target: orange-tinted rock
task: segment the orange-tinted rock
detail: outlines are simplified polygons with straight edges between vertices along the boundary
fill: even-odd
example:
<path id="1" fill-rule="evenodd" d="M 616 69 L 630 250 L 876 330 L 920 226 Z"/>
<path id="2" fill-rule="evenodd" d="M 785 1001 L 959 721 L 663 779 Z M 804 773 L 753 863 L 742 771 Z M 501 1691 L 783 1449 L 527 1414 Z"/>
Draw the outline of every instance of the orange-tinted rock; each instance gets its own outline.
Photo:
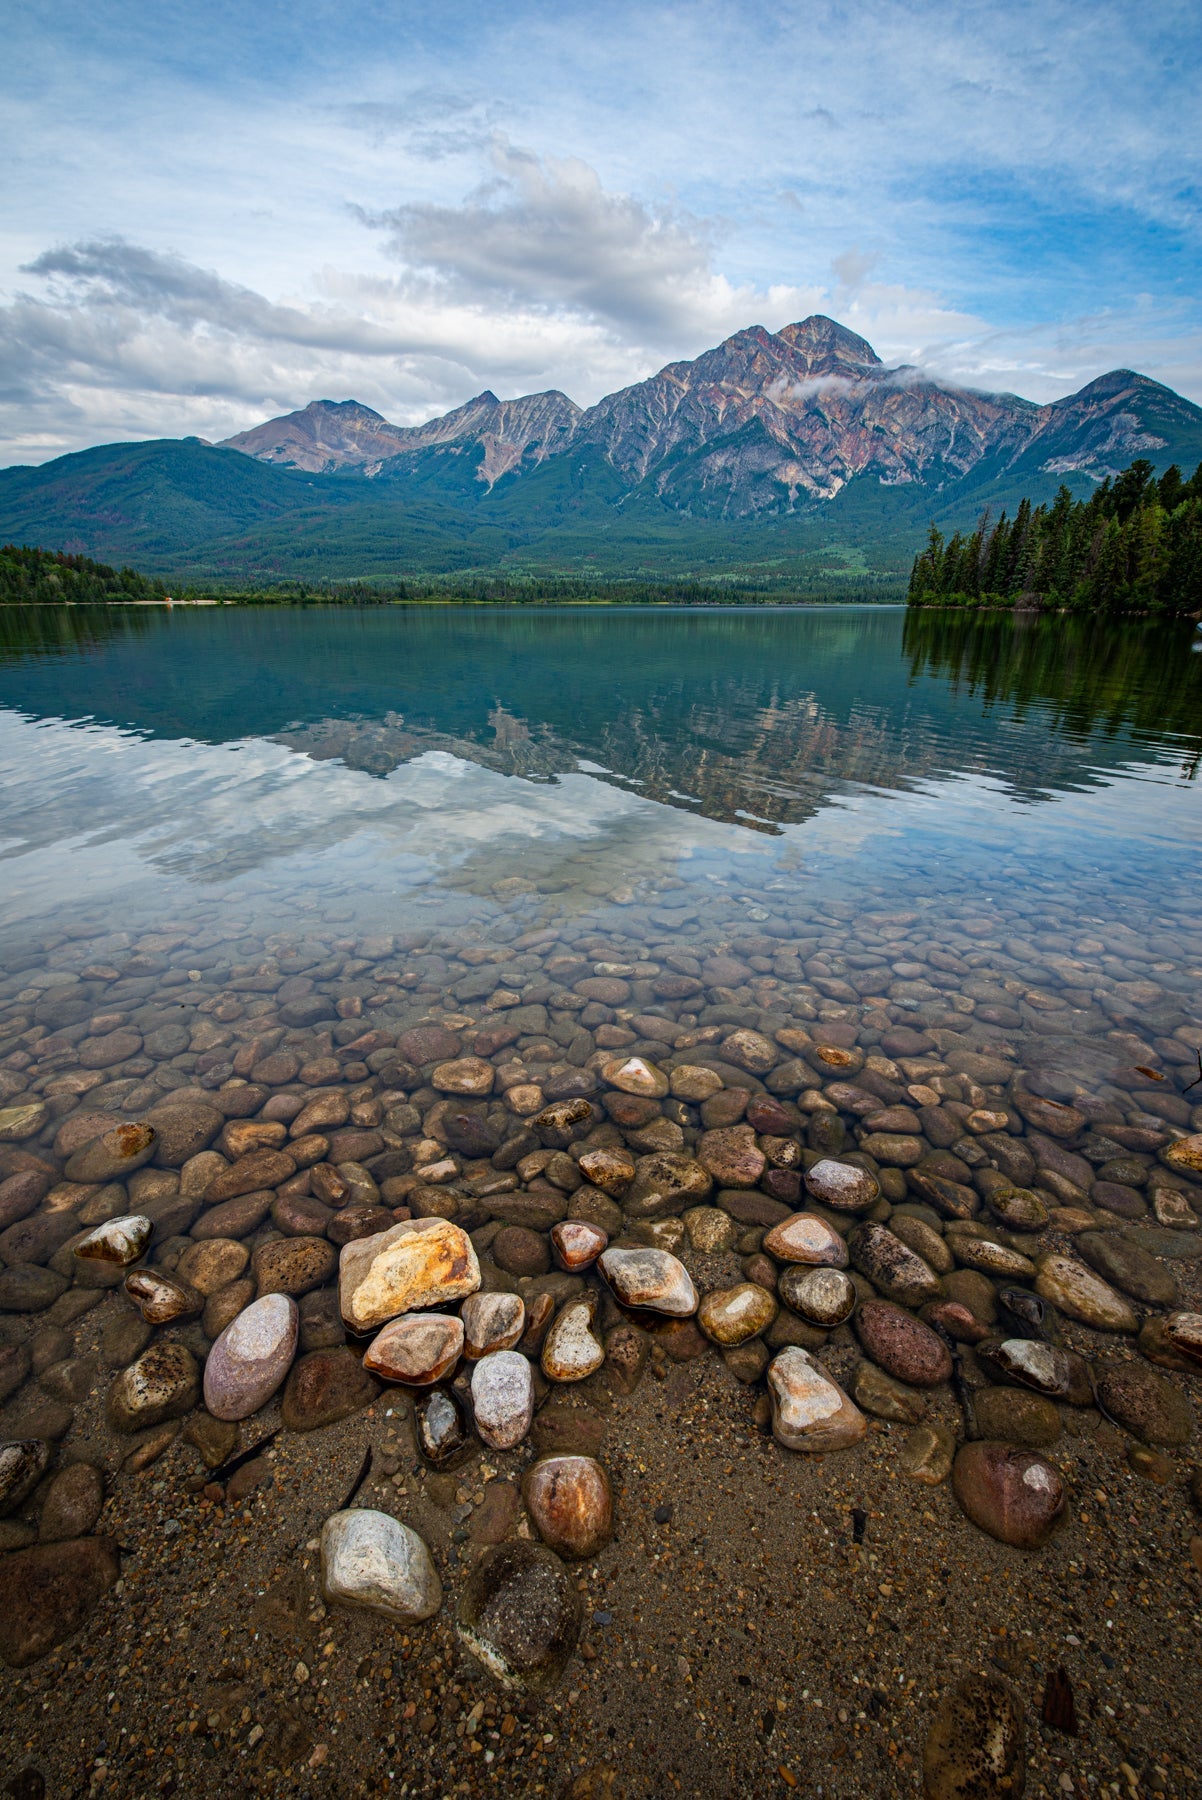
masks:
<path id="1" fill-rule="evenodd" d="M 479 1289 L 480 1270 L 471 1241 L 460 1228 L 447 1220 L 437 1218 L 404 1221 L 377 1235 L 345 1245 L 341 1253 L 339 1281 L 340 1302 L 344 1319 L 355 1331 L 364 1332 L 406 1311 L 447 1305 Z"/>
<path id="2" fill-rule="evenodd" d="M 210 1205 L 229 1200 L 259 1189 L 274 1189 L 296 1172 L 295 1162 L 287 1153 L 277 1150 L 257 1150 L 241 1158 L 217 1176 L 206 1191 L 205 1202 Z"/>
<path id="3" fill-rule="evenodd" d="M 799 1212 L 773 1228 L 764 1239 L 763 1248 L 767 1254 L 783 1262 L 840 1268 L 847 1267 L 848 1251 L 846 1242 L 825 1220 L 812 1213 Z"/>
<path id="4" fill-rule="evenodd" d="M 952 1357 L 945 1344 L 930 1327 L 903 1309 L 887 1301 L 869 1300 L 861 1305 L 855 1319 L 855 1330 L 868 1356 L 885 1372 L 914 1387 L 933 1387 L 949 1379 L 952 1372 Z"/>
<path id="5" fill-rule="evenodd" d="M 567 1272 L 578 1273 L 592 1266 L 608 1245 L 608 1234 L 600 1227 L 582 1220 L 563 1220 L 552 1227 L 550 1238 L 556 1261 Z"/>
<path id="6" fill-rule="evenodd" d="M 463 1322 L 454 1315 L 434 1313 L 404 1315 L 386 1325 L 373 1340 L 363 1359 L 364 1368 L 381 1378 L 414 1386 L 426 1386 L 441 1380 L 453 1371 L 463 1352 L 465 1335 Z"/>
<path id="7" fill-rule="evenodd" d="M 756 1337 L 770 1325 L 777 1312 L 776 1300 L 765 1289 L 752 1282 L 744 1282 L 730 1288 L 708 1292 L 698 1307 L 697 1320 L 702 1331 L 714 1342 L 724 1347 L 733 1347 L 747 1342 Z"/>
<path id="8" fill-rule="evenodd" d="M 528 1471 L 522 1483 L 523 1500 L 540 1537 L 553 1551 L 566 1558 L 581 1559 L 593 1556 L 612 1538 L 614 1526 L 612 1488 L 603 1466 L 592 1457 L 581 1455 L 562 1455 L 543 1458 Z"/>
<path id="9" fill-rule="evenodd" d="M 611 1195 L 621 1193 L 633 1181 L 636 1171 L 635 1160 L 627 1150 L 614 1148 L 601 1148 L 585 1152 L 580 1156 L 578 1165 L 581 1172 L 592 1185 Z"/>

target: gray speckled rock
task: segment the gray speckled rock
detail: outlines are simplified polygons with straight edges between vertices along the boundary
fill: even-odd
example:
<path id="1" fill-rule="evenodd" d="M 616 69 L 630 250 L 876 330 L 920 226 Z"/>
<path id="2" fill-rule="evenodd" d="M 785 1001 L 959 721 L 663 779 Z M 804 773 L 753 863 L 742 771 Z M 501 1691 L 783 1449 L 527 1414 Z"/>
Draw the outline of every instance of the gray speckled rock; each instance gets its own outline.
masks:
<path id="1" fill-rule="evenodd" d="M 517 1540 L 488 1551 L 469 1577 L 460 1599 L 457 1622 L 459 1634 L 469 1650 L 506 1686 L 530 1690 L 549 1688 L 559 1679 L 577 1645 L 581 1618 L 581 1599 L 563 1562 L 546 1547 Z"/>
<path id="2" fill-rule="evenodd" d="M 442 1587 L 427 1546 L 415 1531 L 386 1513 L 367 1509 L 352 1509 L 333 1514 L 324 1524 L 321 1539 L 322 1591 L 327 1602 L 371 1610 L 399 1624 L 417 1623 L 432 1616 L 441 1605 Z"/>
<path id="3" fill-rule="evenodd" d="M 231 1322 L 213 1344 L 204 1369 L 204 1401 L 211 1416 L 224 1421 L 237 1421 L 253 1415 L 276 1392 L 292 1365 L 298 1338 L 299 1316 L 296 1304 L 288 1295 L 273 1293 L 254 1301 Z"/>
<path id="4" fill-rule="evenodd" d="M 502 1350 L 485 1355 L 477 1362 L 473 1371 L 471 1389 L 476 1428 L 485 1443 L 497 1450 L 513 1448 L 527 1435 L 533 1418 L 535 1399 L 532 1366 L 525 1356 L 515 1350 Z"/>

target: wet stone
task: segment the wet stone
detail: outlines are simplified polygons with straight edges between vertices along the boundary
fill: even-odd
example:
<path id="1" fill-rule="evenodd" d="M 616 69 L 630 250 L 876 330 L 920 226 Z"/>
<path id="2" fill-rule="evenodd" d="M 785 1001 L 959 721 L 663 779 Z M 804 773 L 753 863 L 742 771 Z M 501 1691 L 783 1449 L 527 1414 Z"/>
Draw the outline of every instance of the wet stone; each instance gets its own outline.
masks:
<path id="1" fill-rule="evenodd" d="M 332 1245 L 322 1239 L 311 1237 L 291 1237 L 259 1245 L 252 1256 L 251 1267 L 260 1296 L 279 1293 L 295 1298 L 323 1285 L 333 1274 L 337 1265 L 337 1254 Z"/>
<path id="2" fill-rule="evenodd" d="M 584 1152 L 580 1157 L 578 1165 L 580 1172 L 590 1184 L 611 1195 L 621 1194 L 634 1179 L 636 1172 L 635 1158 L 622 1149 L 600 1148 Z"/>
<path id="3" fill-rule="evenodd" d="M 668 1251 L 649 1248 L 622 1249 L 611 1247 L 602 1254 L 598 1267 L 621 1304 L 679 1317 L 691 1315 L 697 1309 L 698 1297 L 692 1281 L 682 1263 Z"/>
<path id="4" fill-rule="evenodd" d="M 850 1277 L 838 1269 L 793 1265 L 782 1274 L 777 1284 L 777 1293 L 786 1306 L 813 1326 L 823 1329 L 833 1329 L 851 1317 L 856 1304 L 856 1289 Z"/>
<path id="5" fill-rule="evenodd" d="M 913 1387 L 934 1387 L 949 1379 L 952 1372 L 952 1357 L 941 1338 L 927 1325 L 902 1308 L 887 1301 L 869 1300 L 860 1306 L 855 1319 L 855 1329 L 866 1354 L 889 1375 Z"/>
<path id="6" fill-rule="evenodd" d="M 874 1176 L 858 1167 L 826 1157 L 813 1164 L 804 1177 L 806 1190 L 814 1199 L 838 1212 L 860 1212 L 874 1204 L 880 1198 L 880 1187 Z"/>
<path id="7" fill-rule="evenodd" d="M 506 1686 L 535 1691 L 553 1686 L 561 1676 L 578 1642 L 581 1617 L 580 1597 L 562 1561 L 548 1549 L 518 1540 L 487 1551 L 467 1581 L 458 1607 L 457 1628 L 464 1645 Z"/>
<path id="8" fill-rule="evenodd" d="M 211 1342 L 216 1340 L 238 1315 L 256 1299 L 256 1284 L 250 1279 L 233 1281 L 207 1298 L 201 1318 L 202 1328 L 206 1336 Z"/>
<path id="9" fill-rule="evenodd" d="M 698 1159 L 704 1169 L 721 1187 L 734 1189 L 754 1188 L 764 1172 L 767 1159 L 757 1145 L 754 1131 L 748 1125 L 737 1125 L 724 1129 L 707 1131 L 702 1137 L 698 1150 Z"/>
<path id="10" fill-rule="evenodd" d="M 889 1298 L 903 1304 L 914 1305 L 935 1297 L 941 1292 L 940 1280 L 925 1262 L 884 1226 L 870 1222 L 858 1226 L 851 1241 L 851 1256 L 855 1267 Z"/>
<path id="11" fill-rule="evenodd" d="M 526 1307 L 520 1295 L 496 1292 L 471 1294 L 462 1304 L 460 1311 L 464 1335 L 463 1348 L 469 1360 L 476 1360 L 495 1351 L 515 1349 L 522 1339 L 526 1328 Z"/>
<path id="12" fill-rule="evenodd" d="M 49 1442 L 39 1439 L 26 1439 L 0 1444 L 0 1517 L 5 1517 L 17 1509 L 35 1488 L 48 1467 L 51 1451 Z"/>
<path id="13" fill-rule="evenodd" d="M 522 1226 L 506 1226 L 494 1239 L 490 1248 L 492 1258 L 499 1268 L 516 1276 L 542 1275 L 548 1272 L 551 1265 L 551 1255 L 546 1241 L 539 1233 Z"/>
<path id="14" fill-rule="evenodd" d="M 771 1323 L 777 1313 L 777 1303 L 768 1291 L 752 1282 L 744 1282 L 731 1287 L 708 1292 L 699 1304 L 696 1321 L 707 1337 L 722 1347 L 733 1347 L 743 1344 L 760 1335 Z"/>
<path id="15" fill-rule="evenodd" d="M 343 1317 L 353 1329 L 363 1332 L 409 1310 L 449 1304 L 479 1289 L 481 1273 L 471 1241 L 461 1228 L 443 1219 L 420 1219 L 399 1223 L 378 1236 L 352 1242 L 342 1248 L 339 1275 L 339 1294 Z"/>
<path id="16" fill-rule="evenodd" d="M 1080 1377 L 1073 1364 L 1081 1361 L 1064 1349 L 1037 1340 L 1009 1338 L 982 1346 L 979 1355 L 1006 1380 L 1014 1382 L 1050 1398 L 1070 1399 L 1079 1385 Z M 1088 1392 L 1088 1378 L 1086 1374 L 1085 1385 Z"/>
<path id="17" fill-rule="evenodd" d="M 1189 1364 L 1202 1367 L 1202 1314 L 1194 1312 L 1173 1312 L 1164 1322 L 1165 1335 L 1172 1349 Z"/>
<path id="18" fill-rule="evenodd" d="M 619 1056 L 611 1059 L 604 1064 L 600 1072 L 602 1081 L 609 1087 L 634 1096 L 657 1099 L 667 1096 L 669 1089 L 669 1078 L 658 1066 L 639 1056 L 624 1058 Z"/>
<path id="19" fill-rule="evenodd" d="M 609 1234 L 600 1226 L 581 1219 L 569 1219 L 555 1223 L 551 1230 L 550 1237 L 555 1260 L 566 1272 L 579 1273 L 590 1267 L 607 1247 Z"/>
<path id="20" fill-rule="evenodd" d="M 541 1458 L 525 1475 L 522 1486 L 523 1500 L 542 1541 L 561 1557 L 578 1560 L 595 1556 L 614 1534 L 614 1510 L 610 1482 L 601 1464 L 588 1455 L 569 1454 Z"/>
<path id="21" fill-rule="evenodd" d="M 1189 1404 L 1176 1385 L 1141 1361 L 1131 1361 L 1101 1363 L 1095 1371 L 1098 1399 L 1106 1414 L 1146 1444 L 1172 1448 L 1184 1447 L 1192 1437 L 1192 1414 Z"/>
<path id="22" fill-rule="evenodd" d="M 314 1351 L 298 1359 L 293 1365 L 286 1384 L 282 1404 L 282 1419 L 286 1430 L 305 1431 L 322 1428 L 348 1417 L 373 1402 L 380 1391 L 378 1384 L 350 1349 L 339 1347 Z"/>
<path id="23" fill-rule="evenodd" d="M 117 1376 L 110 1389 L 107 1404 L 109 1422 L 117 1432 L 130 1433 L 156 1426 L 181 1417 L 195 1405 L 200 1395 L 200 1371 L 194 1356 L 182 1343 L 160 1342 L 151 1345 L 132 1365 Z"/>
<path id="24" fill-rule="evenodd" d="M 187 1285 L 150 1268 L 131 1271 L 126 1275 L 123 1286 L 126 1297 L 136 1305 L 148 1324 L 158 1325 L 198 1316 L 203 1309 L 203 1297 Z"/>
<path id="25" fill-rule="evenodd" d="M 993 1675 L 972 1675 L 940 1701 L 923 1749 L 923 1800 L 1016 1800 L 1023 1792 L 1026 1778 L 1025 1737 L 1022 1703 L 1010 1685 Z"/>
<path id="26" fill-rule="evenodd" d="M 93 1530 L 103 1508 L 105 1496 L 104 1480 L 100 1470 L 88 1462 L 82 1461 L 68 1465 L 55 1476 L 45 1497 L 38 1523 L 39 1541 L 45 1543 L 62 1541 L 85 1536 Z"/>
<path id="27" fill-rule="evenodd" d="M 79 1631 L 92 1615 L 108 1590 L 121 1578 L 120 1559 L 115 1540 L 105 1537 L 85 1537 L 31 1547 L 4 1558 L 5 1602 L 0 1611 L 0 1658 L 11 1667 L 24 1668 Z"/>
<path id="28" fill-rule="evenodd" d="M 127 1267 L 139 1260 L 149 1245 L 153 1227 L 150 1220 L 142 1215 L 127 1215 L 117 1217 L 99 1226 L 85 1238 L 74 1245 L 74 1255 L 84 1261 L 94 1260 L 120 1267 Z"/>
<path id="29" fill-rule="evenodd" d="M 496 1450 L 511 1450 L 527 1435 L 534 1415 L 535 1396 L 532 1367 L 528 1359 L 516 1350 L 501 1350 L 488 1353 L 476 1361 L 471 1380 L 471 1392 L 476 1428 L 484 1443 Z"/>
<path id="30" fill-rule="evenodd" d="M 1037 1452 L 994 1441 L 982 1440 L 961 1446 L 953 1468 L 953 1488 L 959 1504 L 971 1521 L 990 1535 L 1014 1547 L 1031 1550 L 1041 1548 L 1054 1531 L 1066 1507 L 1066 1492 L 1059 1473 Z"/>
<path id="31" fill-rule="evenodd" d="M 899 1467 L 905 1476 L 928 1486 L 939 1486 L 950 1476 L 956 1449 L 956 1441 L 949 1429 L 940 1424 L 924 1423 L 911 1432 L 902 1446 L 899 1457 Z"/>
<path id="32" fill-rule="evenodd" d="M 1099 1329 L 1129 1333 L 1138 1332 L 1139 1319 L 1127 1300 L 1083 1263 L 1072 1257 L 1052 1254 L 1040 1259 L 1035 1286 L 1038 1294 L 1070 1318 Z"/>
<path id="33" fill-rule="evenodd" d="M 1077 1234 L 1075 1247 L 1080 1256 L 1102 1277 L 1124 1293 L 1146 1304 L 1171 1307 L 1178 1301 L 1177 1281 L 1169 1267 L 1116 1232 L 1088 1232 Z"/>
<path id="34" fill-rule="evenodd" d="M 731 1216 L 718 1207 L 697 1207 L 688 1209 L 684 1216 L 684 1223 L 691 1248 L 701 1254 L 713 1255 L 732 1250 L 739 1234 L 738 1226 Z"/>
<path id="35" fill-rule="evenodd" d="M 1059 1439 L 1062 1429 L 1059 1412 L 1051 1400 L 1038 1393 L 1010 1387 L 990 1387 L 976 1391 L 973 1402 L 978 1432 L 984 1438 L 1032 1448 L 1047 1448 Z"/>
<path id="36" fill-rule="evenodd" d="M 66 1277 L 30 1262 L 0 1269 L 0 1313 L 37 1313 L 47 1310 L 65 1291 L 68 1285 Z"/>
<path id="37" fill-rule="evenodd" d="M 385 1513 L 364 1508 L 338 1512 L 327 1519 L 321 1533 L 321 1581 L 323 1598 L 330 1604 L 360 1608 L 379 1614 L 396 1625 L 412 1624 L 430 1618 L 441 1606 L 442 1585 L 424 1540 L 408 1526 Z"/>
<path id="38" fill-rule="evenodd" d="M 105 1132 L 78 1150 L 68 1159 L 64 1171 L 66 1180 L 83 1183 L 101 1183 L 123 1180 L 150 1160 L 155 1150 L 157 1135 L 153 1126 L 145 1122 L 137 1124 L 121 1124 Z"/>
<path id="39" fill-rule="evenodd" d="M 444 1387 L 436 1387 L 417 1396 L 414 1407 L 415 1433 L 419 1452 L 425 1461 L 434 1469 L 450 1469 L 464 1459 L 470 1449 L 472 1438 L 465 1409 L 452 1391 Z"/>
<path id="40" fill-rule="evenodd" d="M 794 1215 L 772 1229 L 764 1239 L 763 1248 L 766 1253 L 782 1262 L 839 1268 L 846 1268 L 848 1260 L 848 1247 L 844 1238 L 816 1214 L 801 1212 Z"/>
<path id="41" fill-rule="evenodd" d="M 594 1335 L 592 1309 L 588 1301 L 569 1302 L 557 1316 L 548 1331 L 541 1350 L 541 1369 L 548 1380 L 565 1383 L 583 1380 L 600 1368 L 604 1360 L 604 1347 Z"/>
<path id="42" fill-rule="evenodd" d="M 945 1240 L 958 1264 L 998 1278 L 1017 1280 L 1033 1278 L 1036 1273 L 1036 1266 L 1029 1258 L 992 1239 L 957 1231 L 950 1225 Z"/>
<path id="43" fill-rule="evenodd" d="M 867 1435 L 867 1421 L 849 1397 L 804 1348 L 789 1346 L 778 1352 L 769 1365 L 767 1379 L 772 1408 L 772 1433 L 783 1448 L 811 1452 L 826 1452 L 850 1447 Z"/>
<path id="44" fill-rule="evenodd" d="M 223 1421 L 239 1421 L 257 1412 L 278 1389 L 293 1361 L 297 1344 L 299 1316 L 294 1300 L 277 1291 L 255 1301 L 237 1315 L 213 1344 L 205 1365 L 203 1387 L 205 1405 L 212 1416 Z"/>

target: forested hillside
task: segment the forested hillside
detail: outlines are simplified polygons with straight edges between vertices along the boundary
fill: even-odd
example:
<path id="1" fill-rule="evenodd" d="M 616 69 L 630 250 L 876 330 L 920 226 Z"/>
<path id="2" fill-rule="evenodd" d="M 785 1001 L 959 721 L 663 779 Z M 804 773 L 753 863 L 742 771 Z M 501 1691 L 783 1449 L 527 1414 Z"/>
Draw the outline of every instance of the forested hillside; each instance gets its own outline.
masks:
<path id="1" fill-rule="evenodd" d="M 1051 504 L 1034 506 L 1025 498 L 1011 520 L 1004 510 L 994 521 L 986 508 L 972 534 L 957 532 L 947 541 L 934 525 L 913 567 L 908 595 L 911 605 L 1000 606 L 1161 615 L 1202 613 L 1202 464 L 1188 482 L 1173 464 L 1157 480 L 1152 463 L 1140 458 L 1113 480 L 1106 479 L 1086 501 L 1076 501 L 1064 485 Z"/>

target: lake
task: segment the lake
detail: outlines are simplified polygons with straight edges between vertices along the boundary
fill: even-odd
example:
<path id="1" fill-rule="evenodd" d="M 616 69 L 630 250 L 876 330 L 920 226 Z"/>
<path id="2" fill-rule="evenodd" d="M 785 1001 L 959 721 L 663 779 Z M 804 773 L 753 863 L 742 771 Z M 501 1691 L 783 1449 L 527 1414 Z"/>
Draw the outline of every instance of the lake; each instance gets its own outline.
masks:
<path id="1" fill-rule="evenodd" d="M 1068 1663 L 1082 1716 L 1122 1724 L 1070 1742 L 1073 1772 L 1096 1785 L 1123 1758 L 1190 1792 L 1198 1541 L 1185 1462 L 1201 1351 L 1202 663 L 1192 628 L 865 607 L 235 607 L 0 610 L 0 1445 L 1 1657 L 12 1665 L 3 1733 L 67 1792 L 219 1792 L 445 1793 L 605 1795 L 615 1753 L 635 1794 L 723 1794 L 817 1770 L 827 1797 L 909 1791 L 935 1702 L 987 1656 L 1039 1706 L 1045 1678 Z M 395 1532 L 412 1527 L 405 1606 L 388 1618 L 343 1604 L 358 1577 L 337 1532 Z M 1051 1728 L 1027 1735 L 1030 1773 L 1055 1789 L 1067 1752 Z M 573 1460 L 571 1502 L 538 1488 L 532 1452 Z M 437 1241 L 456 1270 L 399 1294 Z M 521 1698 L 493 1680 L 511 1654 L 533 1658 Z"/>

